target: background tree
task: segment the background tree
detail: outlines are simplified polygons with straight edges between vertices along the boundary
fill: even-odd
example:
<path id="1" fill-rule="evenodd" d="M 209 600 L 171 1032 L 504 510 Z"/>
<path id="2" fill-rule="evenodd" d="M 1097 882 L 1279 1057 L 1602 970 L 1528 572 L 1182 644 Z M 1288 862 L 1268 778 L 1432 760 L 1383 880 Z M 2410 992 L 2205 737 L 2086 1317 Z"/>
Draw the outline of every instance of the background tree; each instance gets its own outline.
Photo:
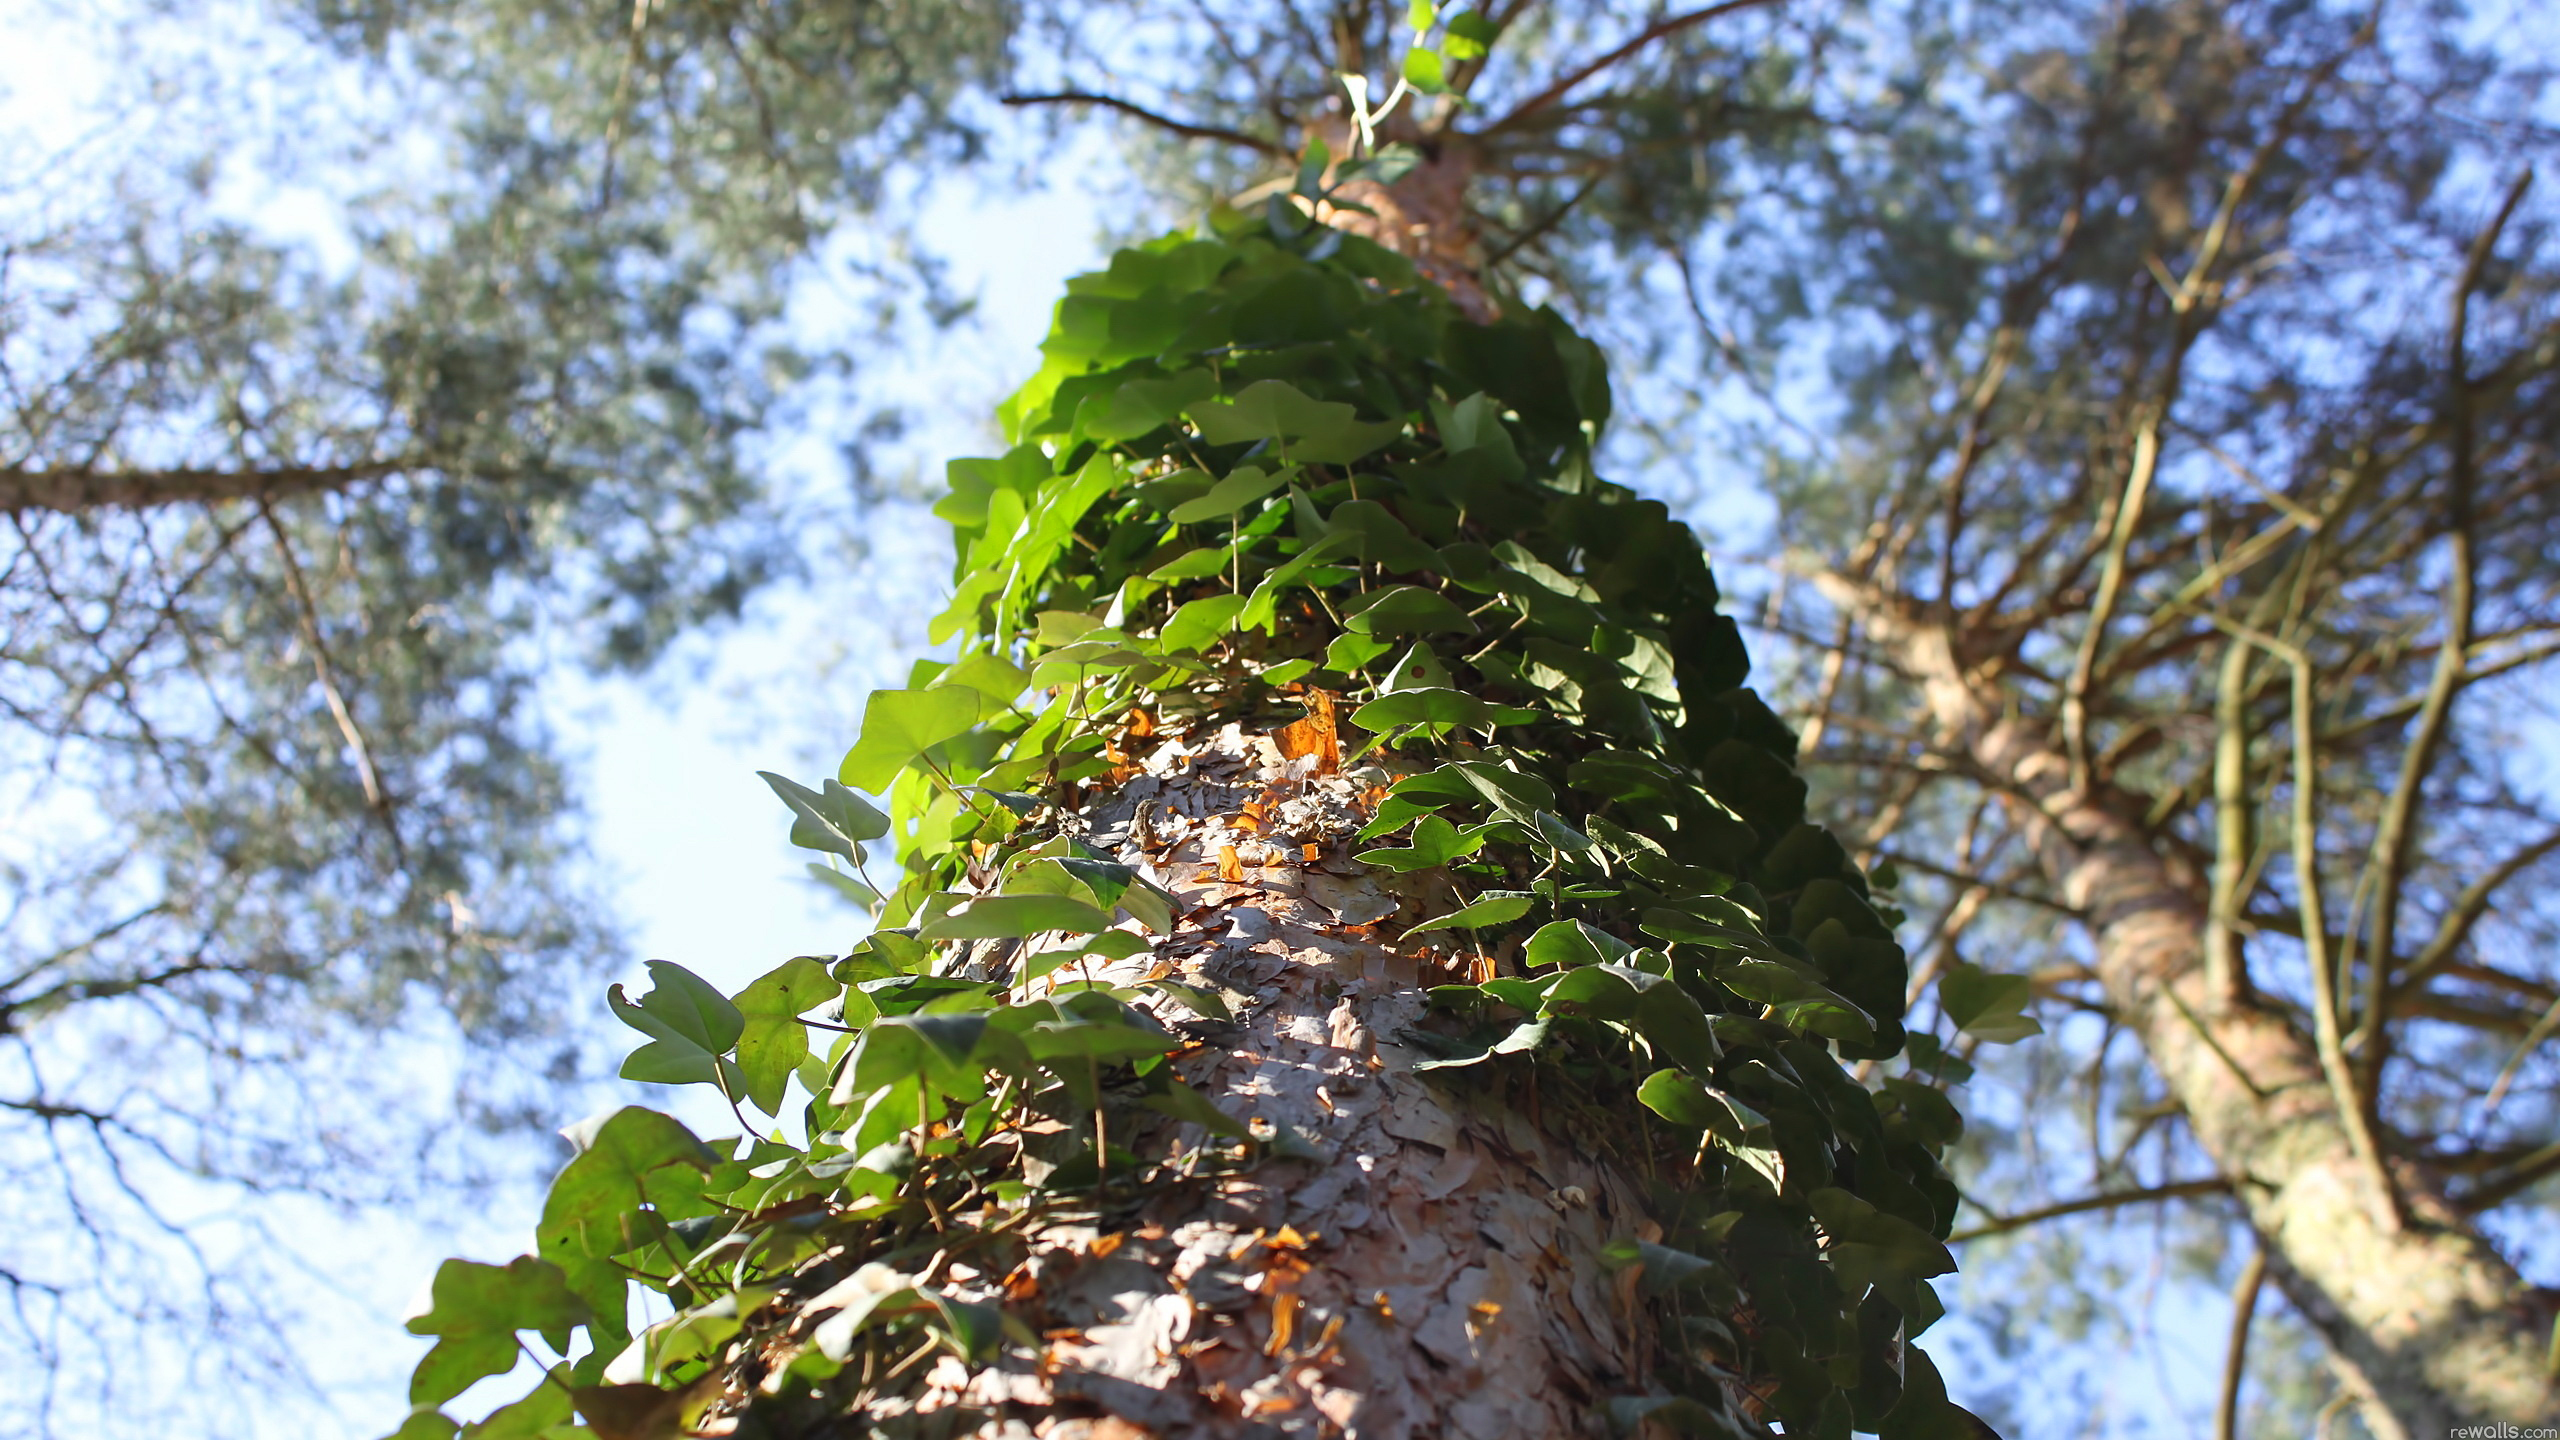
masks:
<path id="1" fill-rule="evenodd" d="M 355 1198 L 408 1190 L 426 1124 L 521 1125 L 523 1092 L 576 1074 L 558 1031 L 564 977 L 596 974 L 612 936 L 574 872 L 575 815 L 536 688 L 561 663 L 635 671 L 796 564 L 792 506 L 773 482 L 770 433 L 843 356 L 788 344 L 778 311 L 798 258 L 825 230 L 876 201 L 892 167 L 973 148 L 947 102 L 1002 52 L 1001 12 L 940 4 L 760 8 L 727 16 L 574 5 L 319 8 L 298 21 L 315 40 L 379 52 L 372 90 L 333 96 L 341 69 L 214 75 L 140 50 L 136 66 L 165 81 L 131 151 L 95 139 L 15 181 L 0 249 L 0 635 L 0 741 L 11 813 L 0 951 L 0 1030 L 9 1040 L 0 1161 L 29 1208 L 0 1255 L 46 1394 L 75 1395 L 162 1367 L 111 1357 L 166 1319 L 171 1367 L 251 1357 L 275 1272 L 205 1233 L 204 1182 Z M 233 118 L 282 99 L 289 121 L 345 139 L 286 151 L 317 183 L 359 187 L 312 246 L 226 218 L 219 158 L 270 141 Z M 421 1058 L 384 1059 L 386 1038 L 423 1029 L 483 1047 L 451 1108 L 414 1102 Z"/>
<path id="2" fill-rule="evenodd" d="M 2243 1236 L 2222 1427 L 2229 1434 L 2260 1276 L 2315 1333 L 2374 1434 L 2429 1434 L 2460 1419 L 2547 1412 L 2553 1293 L 2524 1283 L 2493 1237 L 2530 1256 L 2553 1169 L 2551 917 L 2534 882 L 2559 844 L 2546 769 L 2553 540 L 2551 265 L 2533 175 L 2552 138 L 2533 118 L 2538 75 L 2458 46 L 2452 10 L 2382 14 L 2298 5 L 2173 5 L 1916 18 L 1884 108 L 1844 109 L 1773 163 L 1767 201 L 1704 233 L 1658 232 L 1709 340 L 1775 399 L 1751 444 L 1772 479 L 1782 553 L 1768 615 L 1803 648 L 1804 721 L 1826 791 L 1867 816 L 1867 849 L 1906 872 L 1924 981 L 1975 957 L 2030 973 L 2069 1062 L 2007 1067 L 2026 1117 L 1966 1173 L 1994 1229 L 2132 1202 L 2191 1206 L 2203 1236 Z M 1805 416 L 1774 362 L 1790 332 L 1832 369 L 1827 407 Z"/>

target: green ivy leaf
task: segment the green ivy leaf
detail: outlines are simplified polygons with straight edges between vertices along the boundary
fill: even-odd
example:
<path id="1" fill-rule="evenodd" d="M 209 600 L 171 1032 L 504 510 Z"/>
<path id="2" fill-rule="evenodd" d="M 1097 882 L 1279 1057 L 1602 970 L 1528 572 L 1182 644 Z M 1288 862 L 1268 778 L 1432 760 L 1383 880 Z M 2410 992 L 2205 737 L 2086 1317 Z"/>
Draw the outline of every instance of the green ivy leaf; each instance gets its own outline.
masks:
<path id="1" fill-rule="evenodd" d="M 981 713 L 992 713 L 1011 707 L 1029 686 L 1030 678 L 1027 672 L 1001 654 L 981 652 L 965 656 L 933 678 L 927 688 L 961 688 L 977 692 L 987 701 Z"/>
<path id="2" fill-rule="evenodd" d="M 580 1432 L 555 1433 L 555 1426 L 566 1431 L 575 1417 L 573 1400 L 570 1391 L 570 1367 L 564 1363 L 553 1366 L 546 1379 L 524 1398 L 500 1408 L 485 1419 L 462 1430 L 460 1440 L 568 1440 L 568 1435 Z"/>
<path id="3" fill-rule="evenodd" d="M 828 865 L 811 862 L 805 868 L 810 876 L 865 910 L 871 910 L 881 902 L 878 892 L 858 877 L 834 869 Z"/>
<path id="4" fill-rule="evenodd" d="M 443 1414 L 434 1405 L 418 1405 L 397 1429 L 383 1440 L 454 1440 L 459 1430 L 458 1423 Z"/>
<path id="5" fill-rule="evenodd" d="M 1188 369 L 1167 378 L 1132 380 L 1103 395 L 1089 396 L 1078 408 L 1075 425 L 1087 438 L 1106 443 L 1129 440 L 1150 433 L 1180 418 L 1185 408 L 1216 395 L 1217 383 L 1206 370 Z"/>
<path id="6" fill-rule="evenodd" d="M 1440 94 L 1448 91 L 1441 54 L 1427 48 L 1417 46 L 1407 53 L 1402 68 L 1404 78 L 1413 88 L 1428 94 Z"/>
<path id="7" fill-rule="evenodd" d="M 884 793 L 898 772 L 936 746 L 968 732 L 980 718 L 981 702 L 978 694 L 962 687 L 919 690 L 877 690 L 867 700 L 861 737 L 842 762 L 838 777 L 844 784 L 876 794 Z"/>
<path id="8" fill-rule="evenodd" d="M 1989 1043 L 2012 1043 L 2043 1032 L 2039 1021 L 2022 1013 L 2034 999 L 2030 980 L 2025 976 L 1990 973 L 1972 962 L 1960 962 L 1949 968 L 1938 981 L 1938 996 L 1951 1024 Z"/>
<path id="9" fill-rule="evenodd" d="M 1346 617 L 1346 629 L 1357 633 L 1399 638 L 1439 633 L 1472 634 L 1478 627 L 1464 612 L 1438 592 L 1402 584 L 1371 592 Z"/>
<path id="10" fill-rule="evenodd" d="M 886 816 L 834 779 L 824 780 L 822 790 L 813 790 L 772 772 L 758 771 L 759 775 L 796 816 L 789 837 L 794 846 L 837 854 L 858 865 L 866 858 L 861 844 L 885 836 L 890 825 Z"/>
<path id="11" fill-rule="evenodd" d="M 1355 548 L 1360 557 L 1389 571 L 1403 573 L 1437 573 L 1443 568 L 1440 553 L 1416 538 L 1391 512 L 1374 500 L 1352 500 L 1337 507 L 1327 519 L 1328 534 L 1340 537 Z"/>
<path id="12" fill-rule="evenodd" d="M 1391 666 L 1379 683 L 1382 694 L 1409 690 L 1439 689 L 1444 690 L 1453 688 L 1450 674 L 1427 643 L 1418 642 Z"/>
<path id="13" fill-rule="evenodd" d="M 1510 922 L 1528 913 L 1537 898 L 1530 892 L 1494 891 L 1450 913 L 1416 925 L 1404 932 L 1406 936 L 1450 928 L 1480 929 Z"/>
<path id="14" fill-rule="evenodd" d="M 523 1329 L 562 1333 L 588 1319 L 588 1307 L 570 1291 L 560 1267 L 531 1256 L 521 1256 L 503 1267 L 450 1258 L 440 1266 L 430 1287 L 428 1308 L 410 1316 L 405 1325 L 412 1334 L 439 1336 L 439 1341 L 414 1370 L 409 1394 L 413 1405 L 439 1406 L 481 1380 L 514 1369 L 518 1356 L 516 1333 Z"/>
<path id="15" fill-rule="evenodd" d="M 995 938 L 1020 938 L 1049 932 L 1092 933 L 1109 929 L 1109 915 L 1093 904 L 1064 895 L 1010 894 L 975 897 L 959 908 L 935 917 L 918 930 L 918 939 L 931 942 L 955 939 Z"/>
<path id="16" fill-rule="evenodd" d="M 756 980 L 736 996 L 734 1004 L 745 1022 L 735 1048 L 747 1098 L 768 1115 L 778 1115 L 789 1077 L 809 1054 L 808 1032 L 798 1018 L 837 997 L 843 989 L 819 959 L 797 956 Z"/>
<path id="17" fill-rule="evenodd" d="M 1393 648 L 1391 642 L 1364 635 L 1347 632 L 1338 636 L 1329 644 L 1325 658 L 1325 667 L 1348 675 L 1357 675 L 1370 663 Z"/>
<path id="18" fill-rule="evenodd" d="M 1532 935 L 1525 948 L 1525 959 L 1532 967 L 1555 966 L 1566 969 L 1619 962 L 1635 953 L 1635 948 L 1617 937 L 1579 920 L 1559 920 L 1545 925 Z"/>
<path id="19" fill-rule="evenodd" d="M 1355 408 L 1347 403 L 1317 401 L 1283 380 L 1259 380 L 1229 400 L 1204 402 L 1185 409 L 1209 444 L 1226 444 L 1270 439 L 1287 459 L 1301 463 L 1346 465 L 1393 441 L 1403 430 L 1398 422 L 1358 422 Z"/>
<path id="20" fill-rule="evenodd" d="M 1266 498 L 1286 485 L 1295 472 L 1289 466 L 1267 473 L 1257 467 L 1243 466 L 1216 482 L 1205 492 L 1174 507 L 1167 517 L 1179 524 L 1191 524 L 1227 518 L 1248 505 Z"/>
<path id="21" fill-rule="evenodd" d="M 707 982 L 673 962 L 654 960 L 646 962 L 654 987 L 634 1004 L 618 983 L 608 988 L 608 1004 L 619 1019 L 653 1039 L 627 1057 L 620 1071 L 622 1078 L 665 1084 L 705 1083 L 720 1086 L 736 1080 L 736 1070 L 724 1057 L 742 1034 L 744 1021 L 735 1005 Z"/>
<path id="22" fill-rule="evenodd" d="M 1167 620 L 1158 638 L 1159 645 L 1167 652 L 1202 650 L 1231 633 L 1248 597 L 1230 592 L 1205 597 L 1185 603 Z"/>
<path id="23" fill-rule="evenodd" d="M 1416 725 L 1472 729 L 1531 723 L 1546 717 L 1529 708 L 1491 703 L 1471 694 L 1451 689 L 1396 690 L 1362 706 L 1352 714 L 1352 723 L 1364 730 L 1381 735 Z"/>
<path id="24" fill-rule="evenodd" d="M 1487 54 L 1499 33 L 1492 21 L 1478 10 L 1470 9 L 1448 18 L 1443 49 L 1449 60 L 1479 59 Z"/>
<path id="25" fill-rule="evenodd" d="M 1403 874 L 1444 866 L 1454 860 L 1472 854 L 1483 845 L 1485 838 L 1480 828 L 1461 832 L 1447 820 L 1432 814 L 1417 822 L 1410 846 L 1374 849 L 1358 853 L 1354 858 L 1363 863 L 1375 865 Z"/>
<path id="26" fill-rule="evenodd" d="M 1674 1125 L 1707 1132 L 1734 1144 L 1762 1145 L 1766 1143 L 1769 1123 L 1766 1117 L 1746 1103 L 1679 1070 L 1663 1069 L 1652 1072 L 1637 1090 L 1639 1101 Z"/>
<path id="27" fill-rule="evenodd" d="M 717 1158 L 677 1120 L 662 1113 L 634 1106 L 569 1132 L 581 1148 L 552 1184 L 539 1226 L 544 1257 L 567 1264 L 567 1257 L 600 1259 L 623 1253 L 653 1238 L 657 1221 L 695 1214 L 702 1180 Z"/>

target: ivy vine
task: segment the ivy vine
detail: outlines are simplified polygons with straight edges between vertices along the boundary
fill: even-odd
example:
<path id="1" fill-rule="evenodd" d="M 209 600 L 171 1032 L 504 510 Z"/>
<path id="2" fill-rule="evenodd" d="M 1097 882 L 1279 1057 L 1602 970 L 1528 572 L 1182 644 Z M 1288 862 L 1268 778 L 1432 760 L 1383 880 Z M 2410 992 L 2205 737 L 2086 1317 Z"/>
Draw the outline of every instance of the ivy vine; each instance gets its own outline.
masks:
<path id="1" fill-rule="evenodd" d="M 1123 1140 L 1145 1113 L 1214 1137 L 1185 1163 L 1250 1169 L 1287 1149 L 1179 1082 L 1165 1058 L 1185 1043 L 1127 989 L 1059 977 L 1082 956 L 1130 956 L 1178 923 L 1170 897 L 1067 822 L 1131 772 L 1128 747 L 1149 730 L 1235 721 L 1380 775 L 1356 858 L 1391 871 L 1452 876 L 1465 903 L 1406 930 L 1396 943 L 1435 954 L 1440 1026 L 1407 1037 L 1454 1086 L 1542 1073 L 1642 1144 L 1656 1231 L 1618 1247 L 1668 1321 L 1656 1387 L 1609 1403 L 1620 1427 L 1746 1434 L 1717 1384 L 1737 1379 L 1788 1435 L 1978 1436 L 1912 1339 L 1935 1322 L 1958 1196 L 1940 1161 L 1962 1125 L 1942 1086 L 1964 1063 L 1901 1024 L 1908 971 L 1874 880 L 1808 815 L 1791 732 L 1745 684 L 1749 661 L 1695 538 L 1662 507 L 1594 473 L 1611 394 L 1599 350 L 1546 309 L 1472 324 L 1399 257 L 1275 206 L 1125 251 L 1068 286 L 1037 374 L 1000 412 L 1013 449 L 949 467 L 956 592 L 931 634 L 957 651 L 872 698 L 838 776 L 814 787 L 767 775 L 824 877 L 875 910 L 878 929 L 846 957 L 796 957 L 732 997 L 662 961 L 646 994 L 610 1001 L 646 1037 L 624 1075 L 719 1089 L 746 1133 L 707 1145 L 671 1118 L 636 1106 L 583 1126 L 541 1216 L 536 1253 L 502 1266 L 447 1261 L 413 1330 L 432 1337 L 400 1436 L 673 1436 L 714 1406 L 743 1434 L 949 1433 L 889 1402 L 941 1354 L 975 1365 L 1036 1340 L 1001 1295 L 940 1282 L 957 1257 L 999 1275 L 1011 1240 L 1040 1217 L 1097 1212 L 1167 1176 Z M 466 1428 L 439 1407 L 531 1352 L 528 1331 L 558 1357 L 531 1395 Z M 2022 995 L 1977 985 L 1946 1009 L 1985 1038 L 2016 1038 Z M 1082 1159 L 1026 1167 L 1021 1125 L 1072 1121 Z M 1052 940 L 988 974 L 972 941 Z M 1189 1010 L 1223 1016 L 1221 997 L 1165 978 L 1153 986 Z"/>

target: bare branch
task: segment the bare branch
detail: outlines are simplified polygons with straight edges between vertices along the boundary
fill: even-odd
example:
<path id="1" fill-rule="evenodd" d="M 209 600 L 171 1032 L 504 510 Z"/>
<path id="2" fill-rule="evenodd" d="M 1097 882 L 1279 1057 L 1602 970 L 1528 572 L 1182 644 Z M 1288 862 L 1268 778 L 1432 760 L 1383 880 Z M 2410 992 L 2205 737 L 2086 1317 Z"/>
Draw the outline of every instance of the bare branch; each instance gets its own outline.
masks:
<path id="1" fill-rule="evenodd" d="M 2099 1193 L 2009 1216 L 1995 1216 L 1987 1223 L 1951 1234 L 1948 1243 L 1957 1243 L 2007 1232 L 2064 1216 L 2133 1205 L 2231 1193 L 2229 1181 L 2216 1177 L 2173 1182 L 2164 1185 L 2128 1191 Z"/>
<path id="2" fill-rule="evenodd" d="M 89 467 L 0 469 L 0 512 L 38 511 L 71 514 L 101 509 L 151 509 L 190 503 L 214 503 L 242 499 L 271 501 L 314 492 L 337 490 L 418 467 L 418 461 L 402 458 L 339 466 L 308 466 L 237 470 L 211 469 L 118 470 Z"/>
<path id="3" fill-rule="evenodd" d="M 1731 14 L 1769 4 L 1772 0 L 1723 0 L 1725 2 L 1658 21 L 1619 46 L 1566 75 L 1518 105 L 1480 133 L 1490 135 L 1502 133 L 1558 101 L 1591 78 L 1676 32 Z"/>
<path id="4" fill-rule="evenodd" d="M 1277 159 L 1291 159 L 1295 153 L 1279 142 L 1224 127 L 1196 124 L 1169 117 L 1118 97 L 1083 91 L 1067 91 L 1041 94 L 1006 94 L 999 101 L 1010 108 L 1044 105 L 1091 105 L 1113 110 L 1184 138 L 1214 141 L 1246 148 Z"/>

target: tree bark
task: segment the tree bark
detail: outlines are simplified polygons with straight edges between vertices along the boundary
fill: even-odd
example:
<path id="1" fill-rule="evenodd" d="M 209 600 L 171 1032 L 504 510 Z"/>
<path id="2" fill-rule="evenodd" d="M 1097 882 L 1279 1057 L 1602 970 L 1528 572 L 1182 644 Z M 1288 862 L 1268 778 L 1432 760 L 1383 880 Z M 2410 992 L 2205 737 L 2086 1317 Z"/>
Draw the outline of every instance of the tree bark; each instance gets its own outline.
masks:
<path id="1" fill-rule="evenodd" d="M 1400 877 L 1348 860 L 1360 786 L 1232 726 L 1162 746 L 1129 784 L 1086 810 L 1084 830 L 1182 901 L 1182 922 L 1153 950 L 1090 972 L 1119 985 L 1159 976 L 1226 993 L 1236 1024 L 1176 1063 L 1181 1075 L 1283 1156 L 1213 1186 L 1174 1186 L 1149 1199 L 1142 1220 L 1114 1234 L 1080 1223 L 1038 1232 L 1015 1285 L 1036 1289 L 1051 1340 L 1039 1363 L 976 1371 L 947 1359 L 919 1408 L 968 1404 L 1017 1415 L 1101 1409 L 1102 1421 L 1042 1421 L 1044 1436 L 1348 1437 L 1352 1440 L 1600 1436 L 1599 1400 L 1642 1387 L 1645 1314 L 1599 1252 L 1643 1223 L 1633 1184 L 1517 1111 L 1476 1102 L 1425 1079 L 1397 1037 L 1424 1019 L 1424 978 L 1413 955 L 1377 938 L 1380 921 L 1419 912 L 1427 876 Z M 1199 1032 L 1199 1023 L 1168 1002 L 1161 1017 Z M 1274 806 L 1258 825 L 1241 808 L 1259 797 Z"/>
<path id="2" fill-rule="evenodd" d="M 403 461 L 378 461 L 355 465 L 285 467 L 263 470 L 176 469 L 141 471 L 78 468 L 0 470 L 0 513 L 38 511 L 71 514 L 103 509 L 143 510 L 182 504 L 254 499 L 272 501 L 300 494 L 339 489 L 396 473 L 410 466 Z"/>
<path id="3" fill-rule="evenodd" d="M 1992 680 L 1971 668 L 1950 628 L 1836 575 L 1817 578 L 1831 600 L 1849 608 L 1922 684 L 1944 745 L 2029 813 L 2045 871 L 2065 900 L 2088 917 L 2101 981 L 2117 1018 L 2134 1030 L 2202 1145 L 2245 1205 L 2281 1289 L 2385 1413 L 2376 1420 L 2394 1440 L 2440 1436 L 2457 1424 L 2545 1418 L 2555 1401 L 2544 1356 L 2554 1298 L 2527 1285 L 2419 1167 L 2394 1160 L 2393 1175 L 2408 1216 L 2400 1225 L 2352 1144 L 2310 1038 L 2280 1012 L 2247 996 L 2217 996 L 2206 967 L 2209 910 L 2204 879 L 2162 854 L 2114 797 L 2075 790 L 2066 758 L 2033 718 L 2006 712 Z"/>

